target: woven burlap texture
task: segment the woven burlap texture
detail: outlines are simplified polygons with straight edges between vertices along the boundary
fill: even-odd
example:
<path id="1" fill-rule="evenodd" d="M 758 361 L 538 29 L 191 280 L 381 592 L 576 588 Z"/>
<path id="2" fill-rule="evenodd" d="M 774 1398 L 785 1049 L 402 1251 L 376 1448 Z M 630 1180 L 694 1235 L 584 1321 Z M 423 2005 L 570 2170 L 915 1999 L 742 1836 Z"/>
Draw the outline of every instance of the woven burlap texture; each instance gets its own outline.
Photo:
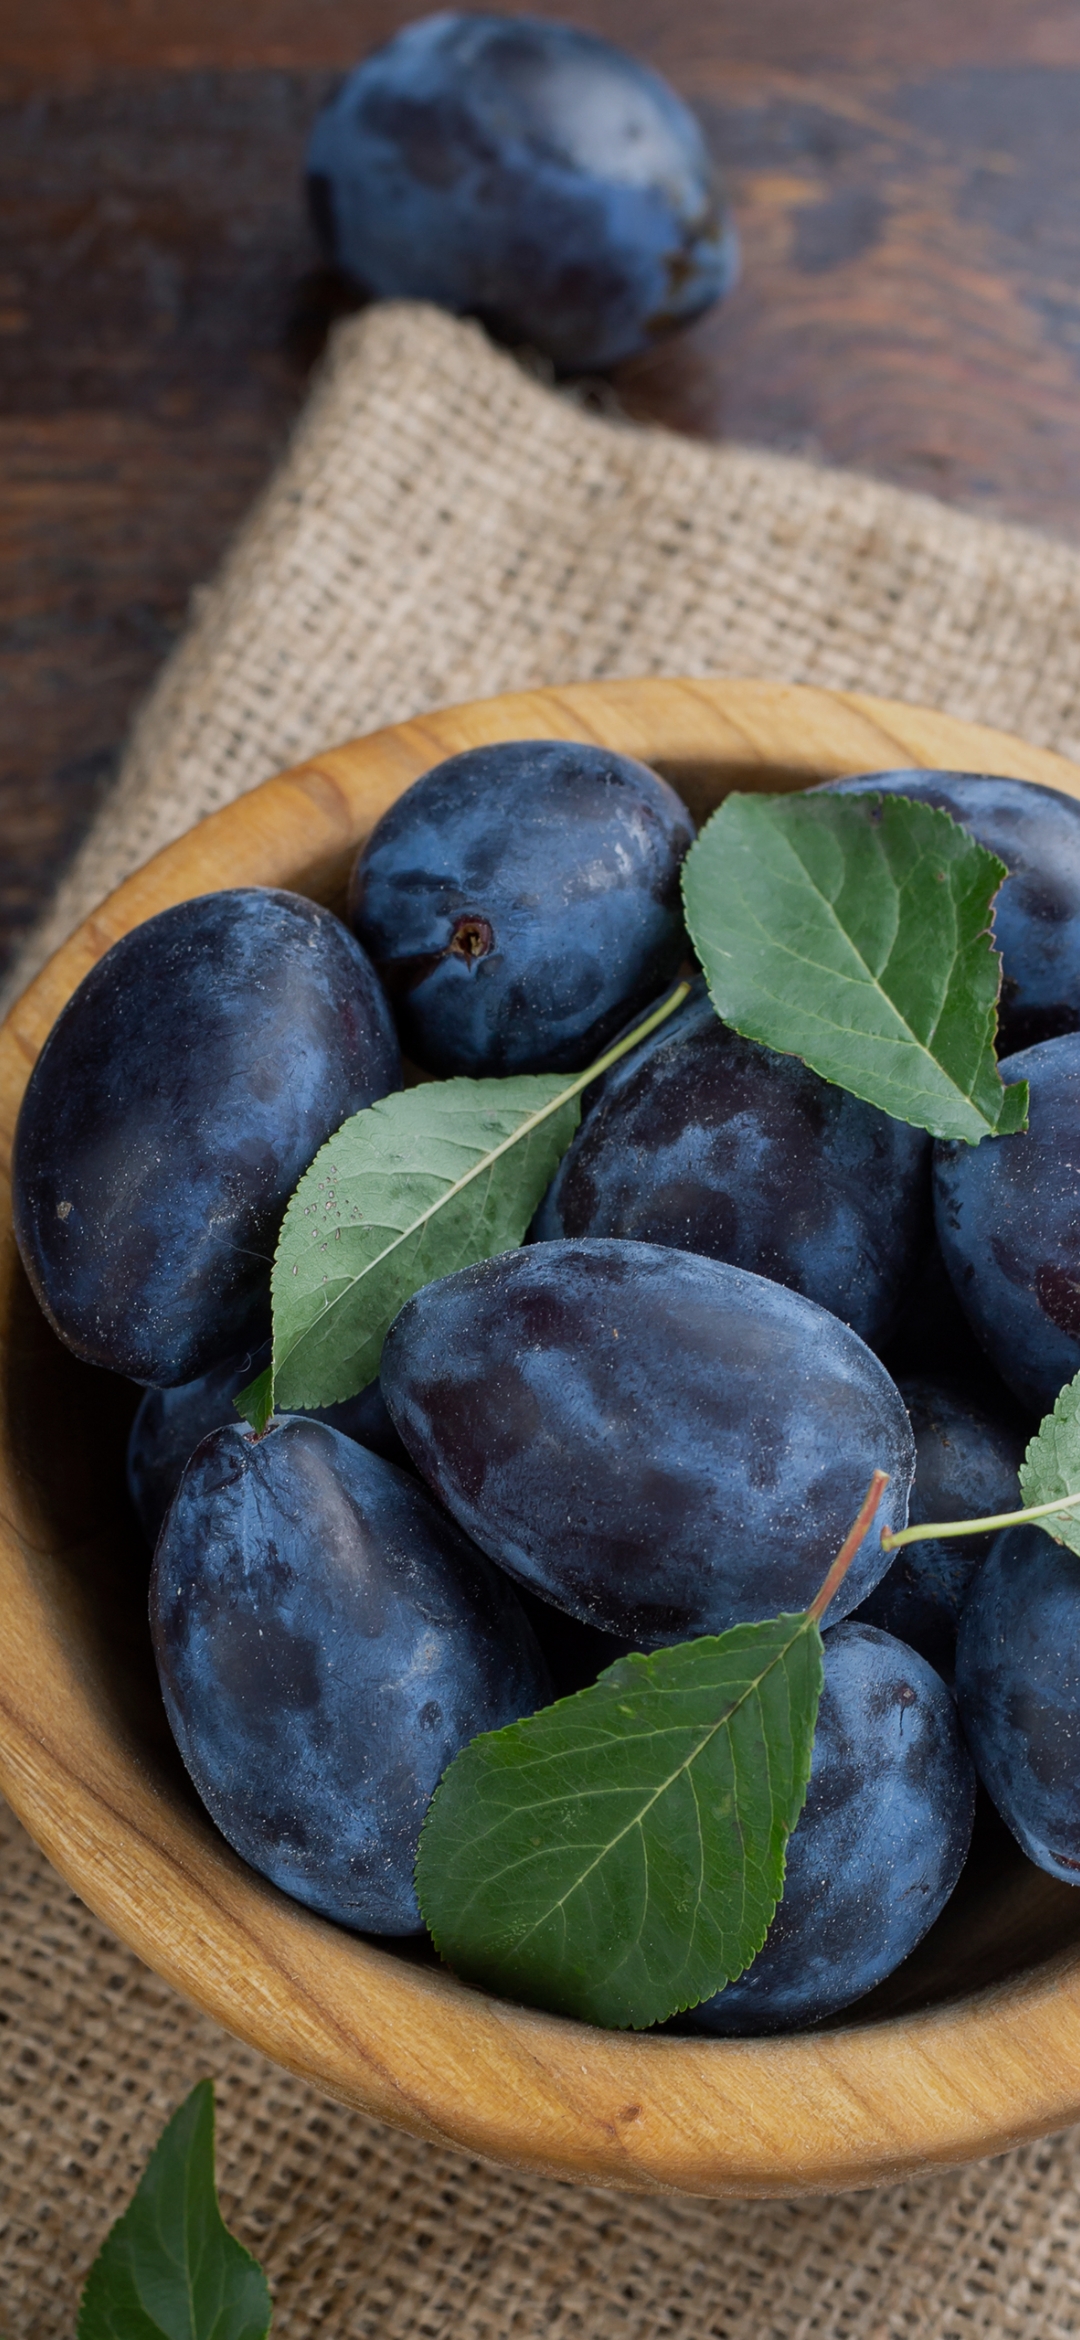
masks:
<path id="1" fill-rule="evenodd" d="M 441 702 L 541 682 L 650 671 L 761 673 L 927 701 L 1080 755 L 1080 555 L 1032 534 L 976 522 L 871 482 L 746 449 L 712 449 L 599 418 L 548 392 L 469 327 L 418 307 L 385 307 L 341 327 L 290 449 L 137 722 L 120 782 L 20 968 L 18 981 L 127 870 L 202 814 L 320 745 Z M 1080 2133 L 950 2176 L 822 2203 L 733 2205 L 629 2199 L 494 2171 L 331 2106 L 198 2017 L 87 1916 L 8 1815 L 0 1816 L 0 2315 L 5 2340 L 71 2340 L 79 2279 L 172 2106 L 203 2073 L 219 2083 L 221 2188 L 229 2218 L 269 2267 L 278 2340 L 730 2340 L 1060 2340 L 1080 2333 Z"/>
<path id="2" fill-rule="evenodd" d="M 815 2203 L 723 2204 L 618 2196 L 497 2170 L 406 2137 L 331 2104 L 227 2038 L 139 1964 L 70 1895 L 0 1804 L 0 2099 L 0 2329 L 8 2340 L 73 2340 L 79 2280 L 169 2113 L 198 2077 L 212 2075 L 218 2088 L 221 2203 L 233 2230 L 264 2260 L 275 2293 L 274 2340 L 894 2340 L 1065 2340 L 1080 2331 L 1080 2131 L 950 2176 Z"/>
<path id="3" fill-rule="evenodd" d="M 417 305 L 387 305 L 342 325 L 285 459 L 241 533 L 218 581 L 197 597 L 191 623 L 136 724 L 118 785 L 9 985 L 8 996 L 121 877 L 198 818 L 279 769 L 331 743 L 439 704 L 540 683 L 660 672 L 758 674 L 888 694 L 1023 732 L 1030 740 L 1080 754 L 1080 553 L 1029 532 L 954 515 L 929 499 L 754 449 L 712 447 L 603 420 L 548 392 L 468 325 Z"/>

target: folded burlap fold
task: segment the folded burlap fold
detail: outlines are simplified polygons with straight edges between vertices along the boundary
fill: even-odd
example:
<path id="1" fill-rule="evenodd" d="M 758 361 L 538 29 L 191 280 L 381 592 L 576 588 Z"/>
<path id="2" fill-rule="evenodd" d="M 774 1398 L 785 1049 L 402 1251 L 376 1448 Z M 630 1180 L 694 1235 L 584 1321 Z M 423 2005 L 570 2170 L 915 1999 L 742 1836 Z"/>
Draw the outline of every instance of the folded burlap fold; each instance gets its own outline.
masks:
<path id="1" fill-rule="evenodd" d="M 930 702 L 1080 755 L 1080 554 L 1026 532 L 976 522 L 872 482 L 745 449 L 716 449 L 598 419 L 538 386 L 472 328 L 422 308 L 393 306 L 341 326 L 292 445 L 137 721 L 120 781 L 21 964 L 19 982 L 122 875 L 205 812 L 322 744 L 443 702 L 535 683 L 647 671 L 759 673 Z M 278 2340 L 647 2340 L 1058 2340 L 1080 2333 L 1080 2133 L 957 2174 L 815 2204 L 720 2204 L 628 2199 L 495 2170 L 401 2136 L 322 2100 L 213 2028 L 119 1947 L 61 1885 L 9 1815 L 0 1813 L 0 2328 L 10 2340 L 71 2340 L 79 2279 L 171 2107 L 204 2072 L 219 2082 L 224 2207 L 272 2276 Z"/>

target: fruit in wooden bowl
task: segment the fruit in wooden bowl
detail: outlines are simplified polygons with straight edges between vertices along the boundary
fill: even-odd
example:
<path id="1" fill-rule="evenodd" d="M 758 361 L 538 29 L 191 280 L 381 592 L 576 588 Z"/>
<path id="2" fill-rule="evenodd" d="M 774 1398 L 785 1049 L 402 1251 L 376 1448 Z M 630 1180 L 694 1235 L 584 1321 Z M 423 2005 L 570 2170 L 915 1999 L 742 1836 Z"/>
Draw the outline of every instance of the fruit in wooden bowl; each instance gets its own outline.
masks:
<path id="1" fill-rule="evenodd" d="M 582 2182 L 729 2195 L 830 2190 L 975 2156 L 1065 2124 L 1080 2112 L 1080 1902 L 1074 1889 L 1030 1867 L 992 1820 L 940 1922 L 901 1970 L 830 2028 L 782 2037 L 738 2040 L 603 2032 L 469 1989 L 425 1955 L 356 1938 L 288 1900 L 233 1855 L 198 1803 L 166 1729 L 145 1623 L 146 1562 L 123 1493 L 123 1445 L 136 1393 L 64 1351 L 36 1307 L 18 1263 L 6 1201 L 0 1313 L 4 1423 L 0 1462 L 0 1781 L 33 1834 L 92 1907 L 162 1974 L 233 2030 L 318 2086 L 420 2134 Z M 339 907 L 356 846 L 407 784 L 445 756 L 485 742 L 543 737 L 591 740 L 659 768 L 700 819 L 730 788 L 788 791 L 834 775 L 914 765 L 1008 773 L 1080 796 L 1080 776 L 1062 759 L 916 709 L 761 684 L 644 682 L 579 687 L 454 709 L 327 753 L 209 820 L 125 884 L 61 951 L 12 1013 L 0 1039 L 0 1137 L 8 1161 L 17 1110 L 32 1064 L 65 999 L 108 947 L 142 920 L 187 897 L 249 884 L 285 887 Z"/>

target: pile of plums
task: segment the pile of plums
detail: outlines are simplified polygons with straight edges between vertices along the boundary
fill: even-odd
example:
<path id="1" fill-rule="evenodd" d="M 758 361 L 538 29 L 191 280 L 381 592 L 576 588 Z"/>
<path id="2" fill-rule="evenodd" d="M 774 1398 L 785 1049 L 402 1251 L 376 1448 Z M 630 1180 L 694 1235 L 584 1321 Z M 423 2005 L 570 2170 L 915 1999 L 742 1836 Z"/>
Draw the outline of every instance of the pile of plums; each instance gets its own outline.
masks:
<path id="1" fill-rule="evenodd" d="M 401 1055 L 434 1076 L 581 1069 L 670 985 L 686 956 L 679 873 L 694 827 L 675 792 L 647 767 L 590 745 L 534 740 L 455 756 L 404 792 L 358 855 L 345 922 L 290 892 L 243 888 L 180 903 L 126 935 L 85 978 L 56 1023 L 30 1079 L 17 1132 L 14 1173 L 17 1239 L 40 1306 L 76 1354 L 144 1385 L 128 1451 L 131 1495 L 154 1550 L 150 1616 L 167 1715 L 198 1792 L 231 1845 L 288 1893 L 346 1926 L 392 1936 L 420 1929 L 412 1875 L 421 1820 L 444 1768 L 471 1738 L 587 1683 L 614 1657 L 809 1605 L 877 1467 L 890 1474 L 885 1501 L 825 1619 L 825 1681 L 807 1803 L 790 1844 L 785 1895 L 763 1950 L 744 1976 L 688 2019 L 718 2033 L 762 2032 L 807 2024 L 857 1999 L 907 1956 L 954 1890 L 970 1840 L 976 1771 L 1033 1861 L 1080 1882 L 1080 1562 L 1035 1527 L 882 1553 L 879 1528 L 1015 1510 L 1024 1441 L 1080 1363 L 1080 805 L 1050 789 L 989 777 L 902 771 L 835 784 L 926 797 L 1000 854 L 1009 872 L 998 903 L 1005 1078 L 1030 1081 L 1031 1132 L 969 1146 L 939 1143 L 720 1024 L 698 980 L 679 1009 L 599 1080 L 523 1247 L 430 1283 L 403 1306 L 385 1342 L 380 1384 L 319 1415 L 278 1416 L 260 1438 L 238 1420 L 231 1399 L 268 1357 L 270 1259 L 289 1195 L 321 1144 L 347 1117 L 401 1085 Z"/>

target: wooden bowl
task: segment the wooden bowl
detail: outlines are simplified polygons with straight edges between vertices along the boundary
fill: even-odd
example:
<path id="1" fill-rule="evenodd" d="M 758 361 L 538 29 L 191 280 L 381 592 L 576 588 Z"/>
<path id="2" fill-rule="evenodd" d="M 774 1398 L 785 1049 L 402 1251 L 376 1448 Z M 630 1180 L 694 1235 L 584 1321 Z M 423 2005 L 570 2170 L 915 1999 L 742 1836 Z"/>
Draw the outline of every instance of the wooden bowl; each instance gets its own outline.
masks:
<path id="1" fill-rule="evenodd" d="M 33 1836 L 93 1910 L 156 1971 L 237 2035 L 330 2095 L 422 2136 L 573 2181 L 720 2196 L 792 2195 L 857 2187 L 998 2151 L 1080 2117 L 1080 1893 L 1030 1868 L 1004 1831 L 990 1824 L 954 1900 L 919 1950 L 871 1999 L 814 2033 L 753 2042 L 605 2033 L 498 2001 L 460 1984 L 423 1950 L 376 1946 L 311 1915 L 245 1867 L 216 1832 L 193 1794 L 165 1726 L 145 1625 L 146 1557 L 134 1535 L 123 1491 L 123 1443 L 135 1396 L 127 1383 L 77 1364 L 52 1336 L 29 1294 L 12 1237 L 8 1173 L 13 1126 L 29 1070 L 58 1011 L 87 970 L 122 933 L 171 903 L 224 885 L 284 884 L 338 905 L 353 852 L 378 816 L 415 777 L 446 755 L 484 741 L 543 736 L 590 740 L 646 759 L 671 779 L 700 819 L 733 786 L 784 790 L 845 772 L 922 764 L 1014 774 L 1080 795 L 1080 769 L 1008 737 L 897 703 L 758 683 L 648 680 L 510 696 L 441 712 L 335 749 L 271 781 L 193 830 L 125 883 L 52 959 L 0 1032 L 0 1784 Z"/>

